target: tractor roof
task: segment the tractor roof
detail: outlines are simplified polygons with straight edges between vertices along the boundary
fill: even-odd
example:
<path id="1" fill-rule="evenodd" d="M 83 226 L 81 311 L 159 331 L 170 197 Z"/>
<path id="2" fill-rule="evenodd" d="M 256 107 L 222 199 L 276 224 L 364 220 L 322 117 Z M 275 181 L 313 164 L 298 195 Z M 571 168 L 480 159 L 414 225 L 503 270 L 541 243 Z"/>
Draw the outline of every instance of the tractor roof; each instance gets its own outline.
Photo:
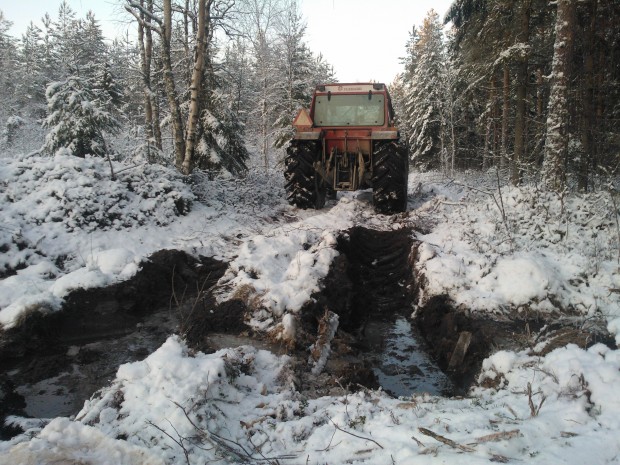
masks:
<path id="1" fill-rule="evenodd" d="M 316 87 L 317 92 L 346 93 L 365 93 L 371 91 L 381 91 L 385 90 L 386 86 L 382 83 L 336 83 L 334 84 L 323 84 Z"/>

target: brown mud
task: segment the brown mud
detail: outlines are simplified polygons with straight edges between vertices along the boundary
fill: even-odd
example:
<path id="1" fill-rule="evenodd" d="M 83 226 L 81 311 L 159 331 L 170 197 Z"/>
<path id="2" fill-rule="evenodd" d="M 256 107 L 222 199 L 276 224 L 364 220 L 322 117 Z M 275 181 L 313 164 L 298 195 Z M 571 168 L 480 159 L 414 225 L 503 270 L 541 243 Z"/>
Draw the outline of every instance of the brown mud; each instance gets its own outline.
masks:
<path id="1" fill-rule="evenodd" d="M 573 343 L 585 348 L 599 342 L 615 347 L 613 340 L 601 325 L 582 328 L 579 321 L 559 319 L 557 315 L 550 321 L 538 315 L 525 318 L 519 314 L 499 320 L 488 314 L 479 316 L 473 311 L 456 308 L 446 296 L 436 296 L 414 311 L 412 304 L 416 302 L 418 294 L 424 287 L 424 280 L 415 273 L 418 243 L 413 238 L 412 230 L 405 228 L 393 231 L 378 231 L 357 227 L 341 235 L 338 242 L 338 250 L 342 253 L 334 261 L 320 291 L 302 311 L 302 326 L 307 336 L 306 344 L 311 344 L 317 329 L 317 323 L 326 308 L 340 316 L 340 326 L 332 344 L 336 347 L 325 370 L 342 384 L 347 384 L 353 389 L 360 386 L 377 388 L 387 372 L 395 367 L 416 377 L 429 378 L 436 377 L 437 381 L 430 389 L 431 394 L 464 395 L 475 382 L 483 360 L 498 350 L 520 350 L 533 347 L 541 341 L 548 341 L 541 354 L 560 346 Z M 391 362 L 385 371 L 378 364 L 376 354 L 387 349 L 401 359 L 411 349 L 427 355 L 433 362 L 422 361 L 412 358 L 408 367 Z M 406 318 L 413 327 L 411 338 L 395 338 L 385 330 L 399 318 Z M 412 392 L 410 383 L 407 387 L 411 393 L 428 391 L 428 383 L 420 382 Z M 438 369 L 450 379 L 449 387 L 436 373 Z M 376 327 L 385 328 L 377 333 Z"/>
<path id="2" fill-rule="evenodd" d="M 334 261 L 320 289 L 300 312 L 298 338 L 294 347 L 275 344 L 264 335 L 253 333 L 244 322 L 249 311 L 240 300 L 217 303 L 212 292 L 227 265 L 211 258 L 194 258 L 180 251 L 168 250 L 153 254 L 133 279 L 104 288 L 74 291 L 66 300 L 61 311 L 50 313 L 30 312 L 16 328 L 0 333 L 0 436 L 6 438 L 18 433 L 18 429 L 3 425 L 7 415 L 31 416 L 37 418 L 74 415 L 94 392 L 108 384 L 120 364 L 143 359 L 159 347 L 171 333 L 181 334 L 192 349 L 210 352 L 221 348 L 249 344 L 275 352 L 293 355 L 300 390 L 305 396 L 336 395 L 364 388 L 381 388 L 396 397 L 422 392 L 444 395 L 464 395 L 474 382 L 483 360 L 496 350 L 532 347 L 543 339 L 549 341 L 543 351 L 573 342 L 585 347 L 597 342 L 612 341 L 603 333 L 557 321 L 552 323 L 536 318 L 517 318 L 500 322 L 490 316 L 474 318 L 475 313 L 455 308 L 446 297 L 437 296 L 420 308 L 414 308 L 418 293 L 424 286 L 423 278 L 416 276 L 417 245 L 410 228 L 380 231 L 356 227 L 340 235 L 337 246 L 340 254 Z M 308 364 L 309 349 L 316 339 L 320 320 L 327 310 L 339 315 L 339 326 L 331 345 L 331 355 L 322 373 L 311 376 Z"/>
<path id="3" fill-rule="evenodd" d="M 19 325 L 0 334 L 0 434 L 4 439 L 13 435 L 19 431 L 5 425 L 4 420 L 7 415 L 22 415 L 40 418 L 72 415 L 80 410 L 84 401 L 114 378 L 118 366 L 124 363 L 143 359 L 160 346 L 170 334 L 184 331 L 192 315 L 203 310 L 204 301 L 203 297 L 222 275 L 227 265 L 211 258 L 203 257 L 196 259 L 181 251 L 164 250 L 156 253 L 143 263 L 141 269 L 132 279 L 103 288 L 73 291 L 66 299 L 61 310 L 52 313 L 30 312 Z"/>

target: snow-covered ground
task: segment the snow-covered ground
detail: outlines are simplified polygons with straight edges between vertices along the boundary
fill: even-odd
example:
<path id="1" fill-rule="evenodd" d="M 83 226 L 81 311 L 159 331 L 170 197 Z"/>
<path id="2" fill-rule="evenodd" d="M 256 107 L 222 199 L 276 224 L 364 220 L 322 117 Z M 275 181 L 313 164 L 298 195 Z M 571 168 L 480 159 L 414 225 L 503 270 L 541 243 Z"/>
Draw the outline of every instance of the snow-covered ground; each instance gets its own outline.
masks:
<path id="1" fill-rule="evenodd" d="M 108 284 L 130 277 L 150 253 L 163 248 L 176 248 L 229 261 L 229 269 L 222 279 L 219 299 L 242 296 L 254 311 L 252 325 L 283 339 L 294 337 L 296 314 L 329 270 L 338 233 L 355 225 L 384 229 L 421 225 L 418 267 L 426 282 L 418 306 L 434 295 L 447 294 L 458 307 L 496 319 L 539 312 L 554 318 L 570 318 L 577 326 L 600 322 L 620 341 L 620 290 L 618 209 L 609 193 L 567 196 L 564 200 L 531 188 L 496 188 L 493 175 L 470 174 L 453 181 L 436 174 L 410 176 L 410 212 L 390 217 L 373 214 L 368 193 L 346 194 L 320 211 L 299 211 L 285 204 L 280 176 L 254 173 L 244 181 L 200 181 L 200 185 L 187 186 L 169 170 L 144 166 L 129 168 L 115 165 L 118 181 L 112 181 L 104 160 L 32 157 L 20 160 L 0 159 L 0 251 L 0 323 L 9 328 L 27 311 L 56 311 L 70 289 Z M 418 395 L 393 400 L 382 392 L 364 391 L 339 397 L 304 398 L 296 388 L 291 359 L 247 346 L 206 355 L 189 351 L 181 339 L 172 335 L 164 345 L 143 361 L 120 366 L 115 380 L 90 400 L 76 417 L 39 420 L 11 418 L 27 432 L 0 444 L 0 463 L 154 464 L 158 463 L 417 464 L 512 462 L 550 464 L 620 463 L 620 403 L 615 392 L 620 382 L 620 352 L 599 344 L 585 350 L 572 344 L 538 356 L 540 346 L 519 352 L 500 351 L 485 360 L 478 384 L 464 399 Z M 192 202 L 189 214 L 182 207 Z"/>

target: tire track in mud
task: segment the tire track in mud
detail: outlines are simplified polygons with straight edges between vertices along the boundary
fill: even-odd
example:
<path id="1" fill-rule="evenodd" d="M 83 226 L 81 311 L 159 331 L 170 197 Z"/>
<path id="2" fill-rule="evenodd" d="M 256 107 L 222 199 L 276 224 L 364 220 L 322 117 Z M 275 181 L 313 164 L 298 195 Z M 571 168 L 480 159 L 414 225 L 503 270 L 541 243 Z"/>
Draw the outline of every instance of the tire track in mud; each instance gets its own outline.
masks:
<path id="1" fill-rule="evenodd" d="M 380 231 L 357 227 L 340 237 L 338 243 L 338 249 L 346 256 L 349 263 L 347 274 L 352 283 L 353 289 L 349 299 L 351 304 L 345 310 L 349 324 L 344 330 L 363 331 L 366 323 L 371 317 L 378 318 L 405 312 L 409 309 L 413 296 L 412 292 L 413 278 L 409 261 L 409 254 L 412 244 L 409 228 L 392 231 Z"/>
<path id="2" fill-rule="evenodd" d="M 331 366 L 333 375 L 353 384 L 358 383 L 371 388 L 378 387 L 379 380 L 385 390 L 395 395 L 407 395 L 413 392 L 429 392 L 442 395 L 461 394 L 467 391 L 483 361 L 506 335 L 522 332 L 525 326 L 472 318 L 464 312 L 454 308 L 445 296 L 437 296 L 417 310 L 412 321 L 413 305 L 425 282 L 415 274 L 418 243 L 413 237 L 413 230 L 409 228 L 384 231 L 355 227 L 339 236 L 337 249 L 342 253 L 334 261 L 320 293 L 314 295 L 314 303 L 307 305 L 302 312 L 302 320 L 306 334 L 316 334 L 318 321 L 326 308 L 338 314 L 341 322 L 334 343 L 344 355 L 332 350 Z M 394 391 L 396 383 L 404 386 L 403 391 Z"/>
<path id="3" fill-rule="evenodd" d="M 314 296 L 315 304 L 307 306 L 303 314 L 307 332 L 312 333 L 317 330 L 314 322 L 320 318 L 321 312 L 327 309 L 339 315 L 340 325 L 334 343 L 338 350 L 333 350 L 326 369 L 334 377 L 348 383 L 350 387 L 359 384 L 372 388 L 381 386 L 387 392 L 396 396 L 424 392 L 449 395 L 454 391 L 449 380 L 434 363 L 429 349 L 411 322 L 412 306 L 417 290 L 413 268 L 415 256 L 415 242 L 410 228 L 382 231 L 359 227 L 355 227 L 339 236 L 337 248 L 341 253 L 335 260 L 323 284 L 323 290 Z"/>

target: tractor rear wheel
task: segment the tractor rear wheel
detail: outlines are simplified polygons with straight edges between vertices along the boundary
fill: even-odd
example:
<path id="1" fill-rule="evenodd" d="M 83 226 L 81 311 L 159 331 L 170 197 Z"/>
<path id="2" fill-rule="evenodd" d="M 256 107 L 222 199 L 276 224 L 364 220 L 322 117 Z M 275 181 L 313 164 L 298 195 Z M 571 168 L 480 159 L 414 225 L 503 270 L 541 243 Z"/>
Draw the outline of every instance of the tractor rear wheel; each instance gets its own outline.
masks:
<path id="1" fill-rule="evenodd" d="M 382 141 L 375 143 L 373 153 L 373 176 L 372 180 L 373 194 L 373 203 L 377 212 L 385 214 L 389 214 L 406 211 L 407 207 L 408 159 L 407 149 L 402 145 L 394 141 Z"/>
<path id="2" fill-rule="evenodd" d="M 290 204 L 303 209 L 308 209 L 312 208 L 319 209 L 323 207 L 325 203 L 326 193 L 326 185 L 321 177 L 316 171 L 313 164 L 318 160 L 321 154 L 320 150 L 321 146 L 318 141 L 311 141 L 293 140 L 287 148 L 287 155 L 285 159 L 285 175 L 287 198 Z"/>

